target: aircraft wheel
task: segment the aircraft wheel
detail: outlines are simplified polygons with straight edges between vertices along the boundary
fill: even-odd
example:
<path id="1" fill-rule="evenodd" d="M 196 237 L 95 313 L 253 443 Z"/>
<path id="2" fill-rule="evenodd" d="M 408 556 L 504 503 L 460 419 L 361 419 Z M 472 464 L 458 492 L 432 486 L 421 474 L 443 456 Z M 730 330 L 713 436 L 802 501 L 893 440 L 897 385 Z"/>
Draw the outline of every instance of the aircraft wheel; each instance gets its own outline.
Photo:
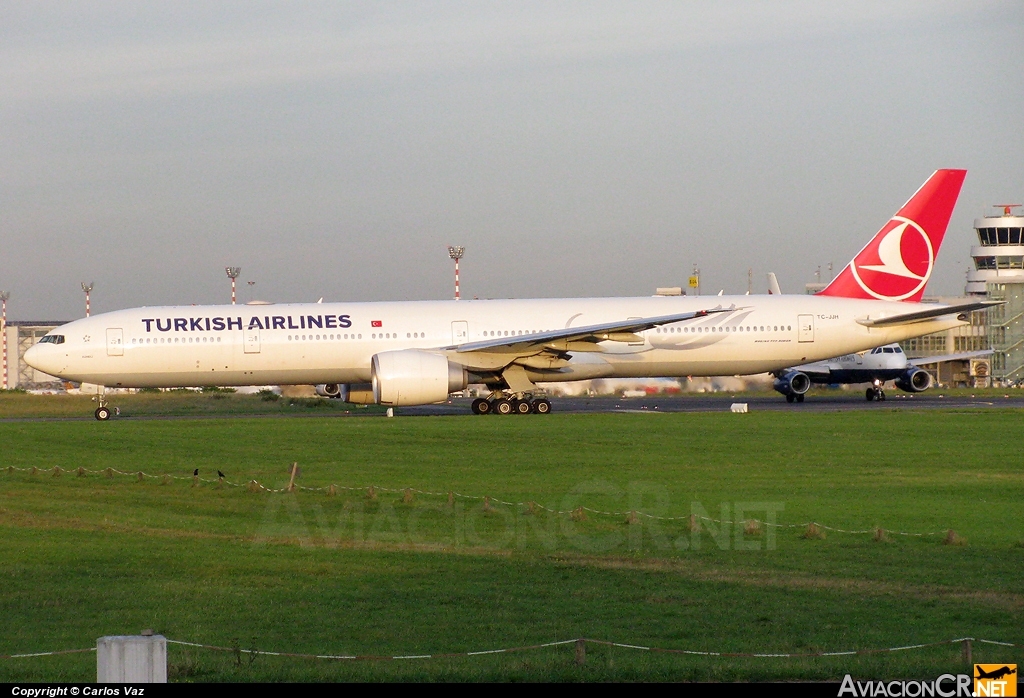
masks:
<path id="1" fill-rule="evenodd" d="M 791 393 L 786 395 L 786 399 L 787 403 L 792 403 L 796 400 L 796 396 Z"/>
<path id="2" fill-rule="evenodd" d="M 873 388 L 868 388 L 865 393 L 865 397 L 867 401 L 871 401 L 874 400 L 875 396 L 875 392 Z"/>
<path id="3" fill-rule="evenodd" d="M 492 408 L 491 404 L 486 399 L 480 398 L 476 398 L 472 403 L 471 409 L 474 414 L 487 414 L 491 412 Z"/>
<path id="4" fill-rule="evenodd" d="M 880 390 L 878 392 L 877 399 L 880 401 L 884 401 L 886 398 L 884 391 Z"/>
<path id="5" fill-rule="evenodd" d="M 506 415 L 513 414 L 513 406 L 511 401 L 506 398 L 502 398 L 493 402 L 494 413 L 501 415 Z"/>
<path id="6" fill-rule="evenodd" d="M 799 403 L 803 403 L 804 401 L 804 397 L 806 397 L 802 394 L 798 394 L 796 397 L 796 401 Z"/>
<path id="7" fill-rule="evenodd" d="M 109 420 L 111 416 L 111 412 L 109 408 L 105 407 L 100 407 L 95 410 L 94 414 L 95 418 L 99 421 L 105 421 Z"/>
<path id="8" fill-rule="evenodd" d="M 518 400 L 514 401 L 514 410 L 517 414 L 524 415 L 529 414 L 531 410 L 531 405 L 529 401 L 524 399 L 525 400 Z"/>
<path id="9" fill-rule="evenodd" d="M 551 412 L 551 403 L 546 399 L 541 398 L 533 401 L 532 408 L 533 412 L 537 414 L 547 414 Z"/>

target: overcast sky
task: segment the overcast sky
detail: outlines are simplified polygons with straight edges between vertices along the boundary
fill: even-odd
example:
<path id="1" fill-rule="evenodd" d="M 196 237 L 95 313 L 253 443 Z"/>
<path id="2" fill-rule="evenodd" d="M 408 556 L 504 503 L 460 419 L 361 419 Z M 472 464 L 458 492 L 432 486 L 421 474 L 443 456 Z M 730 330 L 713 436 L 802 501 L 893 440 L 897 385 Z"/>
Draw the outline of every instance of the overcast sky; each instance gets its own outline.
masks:
<path id="1" fill-rule="evenodd" d="M 445 245 L 466 245 L 461 271 L 464 297 L 650 295 L 657 286 L 684 285 L 693 263 L 701 265 L 704 292 L 744 293 L 752 267 L 755 292 L 765 292 L 765 272 L 776 271 L 784 291 L 797 292 L 831 261 L 840 269 L 936 168 L 955 167 L 970 171 L 927 293 L 961 294 L 973 239 L 972 221 L 998 203 L 1024 203 L 1024 3 L 983 1 L 733 2 L 319 2 L 28 3 L 0 0 L 0 289 L 10 290 L 9 316 L 15 319 L 72 319 L 84 313 L 80 281 L 95 281 L 94 311 L 145 305 L 227 302 L 231 296 L 224 265 L 242 266 L 239 296 L 277 301 L 430 299 L 452 297 L 452 267 Z"/>

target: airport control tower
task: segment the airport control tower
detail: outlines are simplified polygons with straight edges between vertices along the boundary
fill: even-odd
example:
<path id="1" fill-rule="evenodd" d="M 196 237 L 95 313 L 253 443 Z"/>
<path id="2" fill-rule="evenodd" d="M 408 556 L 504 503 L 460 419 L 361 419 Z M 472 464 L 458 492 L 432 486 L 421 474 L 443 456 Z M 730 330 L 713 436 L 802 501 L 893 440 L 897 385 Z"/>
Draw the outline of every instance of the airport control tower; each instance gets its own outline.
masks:
<path id="1" fill-rule="evenodd" d="M 980 244 L 971 250 L 974 266 L 968 273 L 965 293 L 969 296 L 985 296 L 1005 303 L 988 310 L 987 329 L 989 344 L 992 349 L 991 373 L 998 385 L 1021 385 L 1024 380 L 1024 216 L 1013 215 L 1019 204 L 997 205 L 1003 214 L 976 219 L 974 224 Z"/>
<path id="2" fill-rule="evenodd" d="M 971 248 L 971 254 L 975 267 L 967 273 L 966 296 L 984 296 L 988 293 L 987 284 L 992 283 L 1024 283 L 1024 241 L 1021 234 L 1024 229 L 1024 216 L 1013 215 L 1013 209 L 1020 205 L 998 205 L 1003 211 L 1002 215 L 980 218 L 975 220 L 974 225 L 980 244 Z"/>

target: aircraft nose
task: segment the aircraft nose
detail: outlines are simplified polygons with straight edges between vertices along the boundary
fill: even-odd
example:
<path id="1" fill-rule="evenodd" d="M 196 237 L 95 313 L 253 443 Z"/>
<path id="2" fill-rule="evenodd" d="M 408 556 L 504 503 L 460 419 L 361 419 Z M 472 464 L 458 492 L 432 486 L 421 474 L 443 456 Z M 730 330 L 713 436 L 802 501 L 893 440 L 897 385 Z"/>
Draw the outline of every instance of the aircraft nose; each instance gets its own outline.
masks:
<path id="1" fill-rule="evenodd" d="M 37 344 L 27 349 L 24 355 L 24 359 L 28 365 L 37 370 L 47 374 L 57 376 L 63 369 L 61 360 L 63 357 L 62 353 L 55 351 L 53 347 L 49 346 L 41 346 Z"/>

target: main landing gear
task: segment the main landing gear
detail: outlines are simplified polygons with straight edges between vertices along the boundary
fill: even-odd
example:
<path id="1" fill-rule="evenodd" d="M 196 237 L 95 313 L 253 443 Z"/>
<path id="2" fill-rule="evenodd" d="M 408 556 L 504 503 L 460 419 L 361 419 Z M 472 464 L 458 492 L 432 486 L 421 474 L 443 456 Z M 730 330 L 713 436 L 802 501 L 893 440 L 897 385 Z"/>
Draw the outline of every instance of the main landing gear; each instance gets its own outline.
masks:
<path id="1" fill-rule="evenodd" d="M 513 395 L 507 395 L 503 393 L 494 393 L 488 399 L 480 398 L 475 399 L 472 404 L 472 413 L 477 414 L 496 414 L 503 415 L 518 414 L 522 415 L 531 414 L 547 414 L 551 412 L 551 402 L 544 398 L 533 398 L 530 394 L 521 393 Z"/>
<path id="2" fill-rule="evenodd" d="M 876 380 L 872 386 L 866 389 L 865 396 L 866 400 L 869 401 L 875 400 L 882 401 L 886 400 L 882 382 Z"/>
<path id="3" fill-rule="evenodd" d="M 786 395 L 786 399 L 788 403 L 793 403 L 795 402 L 800 403 L 804 402 L 804 394 L 790 393 Z"/>

